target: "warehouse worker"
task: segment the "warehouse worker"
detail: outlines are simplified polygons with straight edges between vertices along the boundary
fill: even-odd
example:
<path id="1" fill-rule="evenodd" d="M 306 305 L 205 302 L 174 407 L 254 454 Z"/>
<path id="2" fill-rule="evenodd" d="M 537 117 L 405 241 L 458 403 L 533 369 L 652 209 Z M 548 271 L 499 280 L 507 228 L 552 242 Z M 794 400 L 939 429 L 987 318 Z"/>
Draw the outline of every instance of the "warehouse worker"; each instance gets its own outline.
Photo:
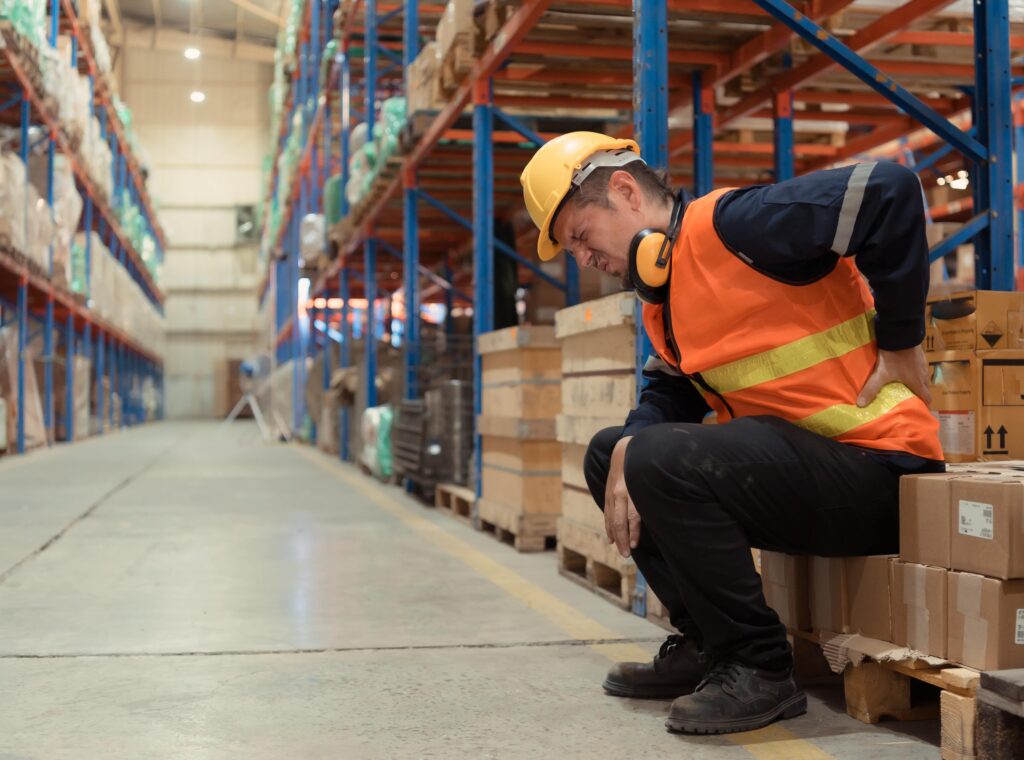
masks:
<path id="1" fill-rule="evenodd" d="M 539 149 L 521 175 L 526 206 L 539 231 L 538 254 L 548 261 L 564 249 L 581 265 L 619 276 L 643 301 L 643 324 L 656 352 L 644 366 L 645 388 L 624 426 L 603 430 L 592 439 L 584 465 L 589 488 L 604 513 L 606 531 L 622 555 L 633 558 L 682 635 L 669 637 L 652 663 L 621 663 L 610 671 L 603 687 L 613 696 L 674 699 L 667 723 L 669 730 L 710 734 L 748 730 L 806 711 L 806 699 L 792 677 L 792 653 L 779 617 L 766 604 L 750 552 L 751 546 L 795 554 L 834 556 L 892 553 L 898 551 L 898 481 L 902 474 L 943 471 L 937 420 L 928 412 L 928 376 L 922 350 L 928 267 L 922 192 L 915 174 L 893 163 L 868 163 L 819 172 L 774 185 L 715 191 L 698 199 L 674 190 L 641 159 L 636 143 L 586 131 L 562 135 Z M 700 424 L 713 409 L 718 425 Z"/>

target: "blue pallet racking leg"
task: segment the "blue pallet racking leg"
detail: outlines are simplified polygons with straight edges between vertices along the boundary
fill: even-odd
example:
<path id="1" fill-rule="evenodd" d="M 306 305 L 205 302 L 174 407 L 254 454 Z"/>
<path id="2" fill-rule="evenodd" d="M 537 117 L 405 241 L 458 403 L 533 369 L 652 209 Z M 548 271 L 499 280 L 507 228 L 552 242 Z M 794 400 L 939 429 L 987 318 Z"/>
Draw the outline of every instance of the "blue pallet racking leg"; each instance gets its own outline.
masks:
<path id="1" fill-rule="evenodd" d="M 28 350 L 28 281 L 23 277 L 19 282 L 17 293 L 18 349 L 17 368 L 17 410 L 16 445 L 18 454 L 24 454 L 26 445 L 25 434 L 25 378 L 26 370 L 25 363 Z"/>
<path id="2" fill-rule="evenodd" d="M 794 160 L 793 94 L 791 90 L 775 93 L 773 106 L 774 126 L 774 182 L 782 182 L 795 177 Z"/>
<path id="3" fill-rule="evenodd" d="M 714 90 L 703 85 L 703 72 L 697 71 L 692 74 L 693 120 L 694 145 L 693 160 L 694 194 L 699 197 L 713 190 L 714 111 Z"/>
<path id="4" fill-rule="evenodd" d="M 46 300 L 44 324 L 44 349 L 43 366 L 44 382 L 43 405 L 44 423 L 47 444 L 52 443 L 54 436 L 54 400 L 53 396 L 54 386 L 53 370 L 54 344 L 53 340 L 55 327 L 54 312 L 54 297 L 50 294 Z"/>
<path id="5" fill-rule="evenodd" d="M 668 170 L 668 100 L 667 93 L 668 73 L 667 0 L 634 0 L 634 36 L 633 61 L 634 83 L 633 95 L 634 131 L 642 155 L 649 165 L 660 170 Z M 652 347 L 642 326 L 641 308 L 638 299 L 636 316 L 637 330 L 637 355 L 636 378 L 638 391 L 643 382 L 642 368 Z M 642 574 L 638 573 L 631 610 L 637 615 L 646 616 L 647 586 Z M 695 145 L 695 155 L 702 153 L 701 146 Z"/>
<path id="6" fill-rule="evenodd" d="M 76 379 L 75 374 L 76 342 L 74 315 L 69 309 L 65 325 L 65 352 L 66 356 L 65 371 L 65 397 L 64 401 L 65 409 L 65 437 L 68 442 L 75 441 L 75 396 L 74 391 Z"/>
<path id="7" fill-rule="evenodd" d="M 494 196 L 493 143 L 493 91 L 491 80 L 477 81 L 473 94 L 473 217 L 474 307 L 473 315 L 474 341 L 474 416 L 478 418 L 482 411 L 482 364 L 477 345 L 480 335 L 494 330 Z M 482 468 L 481 435 L 474 424 L 475 491 L 478 499 L 482 490 Z"/>

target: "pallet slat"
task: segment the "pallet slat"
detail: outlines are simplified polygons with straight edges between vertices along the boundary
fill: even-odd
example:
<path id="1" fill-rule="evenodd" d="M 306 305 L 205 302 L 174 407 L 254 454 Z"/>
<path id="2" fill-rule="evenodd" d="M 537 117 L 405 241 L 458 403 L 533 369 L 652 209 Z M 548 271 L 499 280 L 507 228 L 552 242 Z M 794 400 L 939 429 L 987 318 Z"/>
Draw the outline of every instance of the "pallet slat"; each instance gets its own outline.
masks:
<path id="1" fill-rule="evenodd" d="M 513 546 L 518 552 L 529 552 L 542 551 L 555 541 L 558 514 L 524 513 L 513 508 L 481 497 L 478 503 L 478 529 L 495 534 L 498 539 Z"/>

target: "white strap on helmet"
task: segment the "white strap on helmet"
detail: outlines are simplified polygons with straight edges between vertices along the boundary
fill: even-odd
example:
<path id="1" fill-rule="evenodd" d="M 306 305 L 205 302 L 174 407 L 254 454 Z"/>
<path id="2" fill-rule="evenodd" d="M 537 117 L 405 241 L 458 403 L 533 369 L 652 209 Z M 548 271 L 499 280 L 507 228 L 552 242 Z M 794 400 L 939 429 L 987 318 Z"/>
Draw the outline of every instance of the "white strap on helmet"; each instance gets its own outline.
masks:
<path id="1" fill-rule="evenodd" d="M 572 179 L 572 184 L 578 188 L 597 168 L 608 167 L 620 167 L 635 161 L 644 161 L 639 155 L 630 149 L 623 148 L 615 150 L 602 150 L 589 156 L 574 173 Z"/>

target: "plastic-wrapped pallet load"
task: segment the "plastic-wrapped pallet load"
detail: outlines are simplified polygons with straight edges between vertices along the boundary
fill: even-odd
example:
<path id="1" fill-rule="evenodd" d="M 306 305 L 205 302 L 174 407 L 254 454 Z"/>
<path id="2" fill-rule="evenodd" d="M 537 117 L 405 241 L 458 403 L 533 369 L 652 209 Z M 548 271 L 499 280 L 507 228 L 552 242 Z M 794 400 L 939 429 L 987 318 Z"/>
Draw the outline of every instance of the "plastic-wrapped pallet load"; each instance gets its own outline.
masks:
<path id="1" fill-rule="evenodd" d="M 25 209 L 25 168 L 20 158 L 14 153 L 7 151 L 0 151 L 0 247 L 9 247 L 19 252 L 24 252 L 26 224 Z"/>
<path id="2" fill-rule="evenodd" d="M 13 443 L 16 439 L 18 404 L 18 338 L 17 331 L 11 327 L 0 329 L 0 397 L 5 398 L 7 413 L 7 439 Z M 24 375 L 25 402 L 24 406 L 25 422 L 25 448 L 34 448 L 46 444 L 46 433 L 43 421 L 43 410 L 33 361 L 28 357 L 24 363 L 25 368 Z"/>
<path id="3" fill-rule="evenodd" d="M 381 478 L 389 478 L 392 473 L 391 433 L 392 413 L 390 405 L 367 408 L 362 415 L 362 438 L 363 442 L 362 461 L 374 476 Z"/>

